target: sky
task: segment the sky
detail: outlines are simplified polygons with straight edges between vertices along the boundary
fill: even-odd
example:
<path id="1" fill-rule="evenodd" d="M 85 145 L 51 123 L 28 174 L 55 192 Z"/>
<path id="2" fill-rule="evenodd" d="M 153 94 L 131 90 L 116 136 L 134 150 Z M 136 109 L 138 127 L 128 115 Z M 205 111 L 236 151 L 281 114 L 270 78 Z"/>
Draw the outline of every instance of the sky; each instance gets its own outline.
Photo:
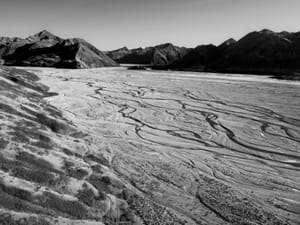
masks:
<path id="1" fill-rule="evenodd" d="M 300 0 L 0 0 L 0 36 L 15 36 L 24 38 L 45 29 L 63 38 L 78 37 L 83 38 L 102 50 L 111 50 L 126 46 L 130 48 L 150 46 L 170 42 L 179 46 L 194 47 L 198 45 L 211 43 L 217 45 L 230 38 L 238 39 L 252 31 L 266 28 L 276 31 L 285 31 L 295 32 L 300 31 Z"/>

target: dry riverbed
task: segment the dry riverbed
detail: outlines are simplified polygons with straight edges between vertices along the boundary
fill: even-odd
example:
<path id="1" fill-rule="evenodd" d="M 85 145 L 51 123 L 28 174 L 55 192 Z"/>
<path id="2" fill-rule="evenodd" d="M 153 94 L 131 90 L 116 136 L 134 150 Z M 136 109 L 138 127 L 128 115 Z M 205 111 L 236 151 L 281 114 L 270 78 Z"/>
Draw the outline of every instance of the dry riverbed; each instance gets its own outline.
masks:
<path id="1" fill-rule="evenodd" d="M 119 221 L 135 224 L 297 224 L 300 214 L 300 83 L 274 80 L 265 77 L 172 72 L 129 71 L 124 68 L 69 70 L 38 68 L 24 68 L 42 79 L 37 82 L 47 86 L 51 89 L 43 92 L 43 102 L 26 102 L 30 96 L 12 98 L 10 94 L 1 95 L 2 102 L 20 111 L 24 110 L 25 116 L 14 112 L 10 119 L 8 109 L 0 111 L 2 139 L 0 163 L 7 166 L 0 170 L 0 200 L 13 196 L 17 200 L 28 202 L 29 206 L 20 209 L 0 202 L 0 212 L 11 218 L 17 218 L 41 215 L 47 224 L 73 224 L 115 224 Z M 39 123 L 46 126 L 40 133 L 26 137 L 27 125 L 21 124 L 35 117 L 33 127 L 40 130 Z M 19 167 L 10 168 L 9 160 L 20 162 Z M 16 89 L 15 82 L 10 79 L 9 84 Z M 52 125 L 53 120 L 63 125 Z M 13 140 L 14 136 L 26 138 Z"/>

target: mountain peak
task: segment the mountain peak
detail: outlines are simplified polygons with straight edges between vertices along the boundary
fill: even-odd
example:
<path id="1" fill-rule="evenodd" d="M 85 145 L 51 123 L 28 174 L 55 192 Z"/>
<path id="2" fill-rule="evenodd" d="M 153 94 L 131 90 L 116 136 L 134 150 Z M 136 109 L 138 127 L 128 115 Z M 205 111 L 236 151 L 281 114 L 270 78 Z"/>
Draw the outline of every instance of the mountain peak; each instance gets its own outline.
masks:
<path id="1" fill-rule="evenodd" d="M 126 46 L 122 48 L 120 48 L 120 50 L 129 51 L 129 50 Z"/>
<path id="2" fill-rule="evenodd" d="M 58 41 L 62 39 L 57 36 L 51 33 L 47 30 L 43 30 L 33 35 L 28 37 L 27 40 L 30 41 L 36 41 L 49 40 L 49 39 L 57 41 Z"/>
<path id="3" fill-rule="evenodd" d="M 174 45 L 171 43 L 163 43 L 165 44 L 161 44 L 154 47 L 160 48 L 164 48 L 169 47 Z"/>
<path id="4" fill-rule="evenodd" d="M 229 46 L 236 43 L 238 41 L 234 40 L 236 39 L 230 38 L 229 39 L 225 41 L 221 44 L 220 43 L 219 47 Z"/>
<path id="5" fill-rule="evenodd" d="M 123 47 L 112 51 L 116 52 L 127 51 L 129 51 L 129 49 L 125 46 Z"/>
<path id="6" fill-rule="evenodd" d="M 274 34 L 275 32 L 271 30 L 267 29 L 264 29 L 258 32 L 261 34 Z"/>
<path id="7" fill-rule="evenodd" d="M 49 32 L 49 31 L 45 29 L 46 30 L 43 30 L 36 34 L 41 35 L 53 35 L 53 34 Z"/>

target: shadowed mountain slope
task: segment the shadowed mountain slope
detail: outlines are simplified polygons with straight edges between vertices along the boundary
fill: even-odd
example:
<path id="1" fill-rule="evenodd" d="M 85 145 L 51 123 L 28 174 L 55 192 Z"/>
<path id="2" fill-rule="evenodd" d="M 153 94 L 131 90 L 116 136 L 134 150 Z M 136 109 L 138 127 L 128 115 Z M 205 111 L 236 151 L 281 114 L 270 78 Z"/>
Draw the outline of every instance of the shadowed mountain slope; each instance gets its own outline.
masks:
<path id="1" fill-rule="evenodd" d="M 179 61 L 175 61 L 171 66 L 171 67 L 180 68 L 192 68 L 196 70 L 205 70 L 207 65 L 211 64 L 215 59 L 219 57 L 220 53 L 217 47 L 213 45 L 201 45 L 192 50 L 187 54 L 180 60 Z"/>
<path id="2" fill-rule="evenodd" d="M 22 66 L 35 66 L 48 67 L 71 68 L 91 68 L 107 66 L 117 66 L 117 63 L 115 62 L 99 50 L 84 40 L 75 38 L 73 39 L 63 39 L 57 36 L 56 36 L 45 30 L 41 32 L 24 39 L 14 38 L 15 39 L 0 38 L 0 55 L 5 65 Z"/>
<path id="3" fill-rule="evenodd" d="M 276 72 L 300 69 L 299 35 L 285 32 L 278 33 L 268 30 L 261 30 L 263 31 L 250 33 L 228 48 L 222 56 L 216 63 L 212 65 L 212 68 L 223 70 L 243 71 L 247 72 L 272 71 Z"/>

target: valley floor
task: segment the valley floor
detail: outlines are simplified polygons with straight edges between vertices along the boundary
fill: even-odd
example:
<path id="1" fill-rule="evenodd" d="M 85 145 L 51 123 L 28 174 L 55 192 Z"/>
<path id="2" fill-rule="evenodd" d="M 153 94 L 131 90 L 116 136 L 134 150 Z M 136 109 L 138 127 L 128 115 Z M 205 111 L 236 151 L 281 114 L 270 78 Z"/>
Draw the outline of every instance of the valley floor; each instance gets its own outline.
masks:
<path id="1" fill-rule="evenodd" d="M 135 216 L 130 223 L 143 224 L 298 224 L 300 214 L 300 83 L 274 80 L 265 77 L 257 76 L 203 74 L 179 72 L 130 71 L 123 68 L 114 68 L 79 70 L 68 70 L 41 68 L 24 68 L 42 78 L 39 82 L 49 87 L 51 92 L 57 92 L 56 96 L 47 97 L 46 101 L 60 110 L 65 118 L 70 121 L 81 132 L 88 135 L 79 141 L 81 145 L 75 149 L 71 149 L 73 155 L 90 152 L 90 160 L 97 151 L 103 158 L 101 162 L 108 168 L 109 177 L 115 177 L 107 191 L 110 197 L 110 208 L 124 208 L 121 204 L 127 204 L 129 209 Z M 97 185 L 90 176 L 95 170 L 95 159 L 92 164 L 86 160 L 87 174 L 79 179 L 98 189 Z M 123 184 L 134 197 L 128 198 L 127 191 L 117 192 Z M 63 144 L 74 148 L 67 141 Z"/>

